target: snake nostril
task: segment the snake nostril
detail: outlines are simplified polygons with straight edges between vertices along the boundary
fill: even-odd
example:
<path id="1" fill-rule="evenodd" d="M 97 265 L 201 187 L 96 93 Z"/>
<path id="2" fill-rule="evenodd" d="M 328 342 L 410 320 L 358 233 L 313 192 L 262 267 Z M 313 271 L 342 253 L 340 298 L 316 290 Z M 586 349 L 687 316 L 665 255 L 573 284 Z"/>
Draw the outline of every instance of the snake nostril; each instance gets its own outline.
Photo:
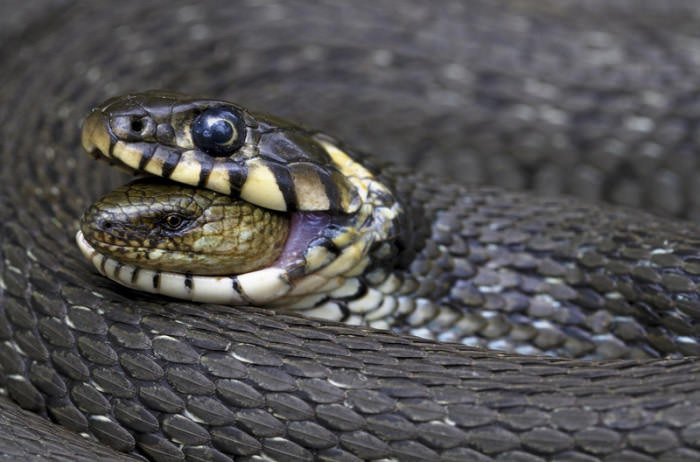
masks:
<path id="1" fill-rule="evenodd" d="M 108 221 L 106 221 L 102 224 L 102 228 L 105 230 L 111 230 L 113 226 L 112 222 Z"/>

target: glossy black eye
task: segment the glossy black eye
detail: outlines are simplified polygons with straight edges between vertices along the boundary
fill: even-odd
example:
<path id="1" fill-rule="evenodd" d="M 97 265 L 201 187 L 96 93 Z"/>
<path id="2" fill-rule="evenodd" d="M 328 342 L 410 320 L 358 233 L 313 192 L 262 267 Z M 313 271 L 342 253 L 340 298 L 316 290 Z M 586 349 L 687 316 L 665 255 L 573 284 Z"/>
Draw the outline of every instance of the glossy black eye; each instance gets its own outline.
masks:
<path id="1" fill-rule="evenodd" d="M 171 213 L 163 217 L 162 222 L 162 227 L 170 231 L 176 231 L 182 228 L 186 222 L 185 218 L 180 215 Z"/>
<path id="2" fill-rule="evenodd" d="M 192 125 L 192 136 L 195 146 L 199 149 L 213 156 L 227 156 L 238 150 L 245 141 L 246 131 L 245 123 L 242 116 L 236 109 L 230 108 L 213 108 L 205 111 L 196 118 Z"/>

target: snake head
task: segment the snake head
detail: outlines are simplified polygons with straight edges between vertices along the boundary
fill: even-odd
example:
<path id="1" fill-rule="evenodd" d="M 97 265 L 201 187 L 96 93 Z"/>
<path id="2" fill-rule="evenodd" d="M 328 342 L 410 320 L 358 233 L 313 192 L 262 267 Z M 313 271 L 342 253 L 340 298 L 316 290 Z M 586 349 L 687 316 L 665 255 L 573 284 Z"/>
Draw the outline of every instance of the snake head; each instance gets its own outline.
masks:
<path id="1" fill-rule="evenodd" d="M 191 97 L 171 92 L 151 91 L 109 99 L 94 109 L 84 120 L 81 142 L 87 151 L 129 170 L 162 178 L 168 185 L 131 185 L 104 198 L 99 206 L 94 206 L 84 215 L 77 241 L 82 251 L 105 275 L 129 287 L 193 300 L 235 304 L 245 303 L 260 304 L 291 297 L 312 297 L 302 302 L 315 304 L 326 292 L 359 276 L 381 260 L 383 266 L 390 268 L 400 248 L 397 229 L 404 213 L 393 192 L 333 139 L 323 134 L 305 129 L 275 117 L 251 112 L 237 105 L 223 101 Z M 163 229 L 163 219 L 153 216 L 154 198 L 143 191 L 158 190 L 161 197 L 177 197 L 176 203 L 191 203 L 182 198 L 176 183 L 189 186 L 192 197 L 201 197 L 200 190 L 222 194 L 225 199 L 238 199 L 263 209 L 285 213 L 289 231 L 274 245 L 282 251 L 262 263 L 247 256 L 244 263 L 229 269 L 217 263 L 203 269 L 209 256 L 192 256 L 192 249 L 183 244 L 190 235 L 162 236 L 156 231 Z M 125 202 L 118 198 L 125 194 L 130 197 Z"/>
<path id="2" fill-rule="evenodd" d="M 258 206 L 280 211 L 324 211 L 350 213 L 356 212 L 362 203 L 361 193 L 350 177 L 358 171 L 351 157 L 340 150 L 329 137 L 307 130 L 276 117 L 251 112 L 235 104 L 219 100 L 194 98 L 172 92 L 148 91 L 109 99 L 93 109 L 84 121 L 81 138 L 84 150 L 132 172 L 146 173 L 189 185 L 237 196 Z M 361 174 L 370 175 L 363 168 Z"/>

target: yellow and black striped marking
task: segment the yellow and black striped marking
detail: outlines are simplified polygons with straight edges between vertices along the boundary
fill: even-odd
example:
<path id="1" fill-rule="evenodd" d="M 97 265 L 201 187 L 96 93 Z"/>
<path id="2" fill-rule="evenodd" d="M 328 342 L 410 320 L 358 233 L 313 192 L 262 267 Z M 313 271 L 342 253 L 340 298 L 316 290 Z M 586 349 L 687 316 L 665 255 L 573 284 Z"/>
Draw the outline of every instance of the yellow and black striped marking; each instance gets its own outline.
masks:
<path id="1" fill-rule="evenodd" d="M 203 99 L 194 99 L 173 93 L 149 92 L 108 100 L 90 113 L 83 124 L 82 143 L 86 150 L 126 169 L 171 179 L 178 182 L 239 197 L 258 206 L 280 211 L 323 211 L 353 213 L 361 206 L 358 191 L 347 175 L 355 169 L 346 162 L 338 162 L 328 144 L 305 129 L 266 115 L 253 113 L 229 102 Z M 202 135 L 192 131 L 205 116 L 215 121 L 222 108 L 239 119 L 241 131 L 231 129 L 231 136 L 238 136 L 239 142 L 230 144 L 235 150 L 223 153 L 202 140 Z M 221 119 L 224 127 L 233 126 L 229 119 Z"/>
<path id="2" fill-rule="evenodd" d="M 108 100 L 93 111 L 84 122 L 82 140 L 85 150 L 118 166 L 192 186 L 192 202 L 202 201 L 197 191 L 204 189 L 229 199 L 233 197 L 260 209 L 258 214 L 267 216 L 282 211 L 280 220 L 289 222 L 282 250 L 275 258 L 261 259 L 256 251 L 235 263 L 241 271 L 232 271 L 223 263 L 214 263 L 211 270 L 201 271 L 206 265 L 198 255 L 183 257 L 182 240 L 155 247 L 149 226 L 145 226 L 140 237 L 132 234 L 104 244 L 97 240 L 91 226 L 99 220 L 88 211 L 76 240 L 82 252 L 103 274 L 128 287 L 189 300 L 227 304 L 271 305 L 306 310 L 308 315 L 357 322 L 372 317 L 377 323 L 397 301 L 386 302 L 382 291 L 368 288 L 368 280 L 377 285 L 390 278 L 390 271 L 377 272 L 375 261 L 391 259 L 403 210 L 391 191 L 332 138 L 266 115 L 253 113 L 228 102 L 191 98 L 171 93 L 149 92 Z M 157 198 L 133 196 L 128 206 L 118 205 L 142 216 Z M 157 264 L 177 253 L 180 262 L 169 266 Z M 211 234 L 232 235 L 208 222 Z M 226 202 L 205 194 L 212 201 Z M 177 201 L 187 205 L 188 200 L 181 198 Z M 196 253 L 191 245 L 186 252 Z M 265 234 L 266 230 L 252 231 Z"/>

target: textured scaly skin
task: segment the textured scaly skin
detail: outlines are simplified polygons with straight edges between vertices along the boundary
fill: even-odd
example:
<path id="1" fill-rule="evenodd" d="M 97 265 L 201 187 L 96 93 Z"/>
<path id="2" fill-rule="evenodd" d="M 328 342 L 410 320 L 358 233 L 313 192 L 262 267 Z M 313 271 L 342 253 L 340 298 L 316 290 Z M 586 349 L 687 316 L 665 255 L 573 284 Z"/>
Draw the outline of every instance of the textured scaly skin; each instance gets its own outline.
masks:
<path id="1" fill-rule="evenodd" d="M 699 363 L 693 358 L 598 363 L 509 355 L 314 321 L 245 308 L 222 312 L 219 306 L 190 306 L 125 292 L 87 271 L 79 260 L 69 257 L 60 268 L 75 266 L 77 274 L 64 273 L 65 285 L 55 289 L 40 282 L 46 271 L 13 245 L 19 234 L 9 225 L 4 244 L 5 328 L 0 358 L 9 396 L 25 408 L 47 414 L 72 430 L 89 433 L 119 451 L 141 453 L 155 459 L 265 454 L 271 458 L 356 457 L 370 459 L 385 457 L 468 458 L 478 453 L 500 457 L 524 451 L 544 455 L 612 453 L 621 458 L 629 451 L 672 456 L 693 452 L 693 424 L 700 421 L 696 413 Z M 695 261 L 684 257 L 697 254 L 688 225 L 654 221 L 642 214 L 484 189 L 469 191 L 403 173 L 399 195 L 412 212 L 416 224 L 426 226 L 425 242 L 417 241 L 418 254 L 408 270 L 421 281 L 408 296 L 465 301 L 470 305 L 469 323 L 483 314 L 481 331 L 487 340 L 499 328 L 555 351 L 564 332 L 576 334 L 582 344 L 599 331 L 611 337 L 598 345 L 599 353 L 615 357 L 652 352 L 693 353 L 695 342 L 683 343 L 678 335 L 692 334 L 695 310 Z M 526 319 L 547 325 L 564 322 L 560 329 L 509 329 L 507 320 Z M 397 173 L 385 167 L 381 176 L 388 182 Z M 46 251 L 36 245 L 31 253 L 40 260 Z M 619 317 L 606 319 L 602 309 L 605 305 Z M 627 302 L 621 293 L 639 294 L 639 299 Z"/>
<path id="2" fill-rule="evenodd" d="M 109 421 L 119 408 L 139 401 L 132 395 L 163 397 L 158 429 L 145 417 L 137 447 L 155 458 L 207 450 L 209 434 L 220 452 L 262 450 L 272 458 L 304 450 L 337 456 L 335 449 L 368 458 L 393 453 L 433 459 L 437 453 L 457 459 L 529 454 L 535 457 L 565 456 L 619 459 L 647 453 L 653 458 L 697 459 L 698 364 L 696 359 L 606 362 L 602 363 L 516 357 L 344 327 L 324 326 L 292 317 L 271 318 L 266 311 L 247 310 L 211 316 L 206 307 L 166 302 L 122 291 L 91 272 L 72 246 L 75 221 L 88 201 L 123 179 L 73 154 L 78 144 L 76 121 L 95 101 L 130 88 L 168 87 L 226 95 L 248 89 L 246 105 L 261 97 L 260 106 L 268 111 L 290 99 L 320 102 L 305 121 L 347 139 L 377 140 L 372 152 L 410 152 L 418 133 L 429 133 L 430 156 L 418 146 L 412 151 L 434 160 L 437 151 L 452 157 L 465 140 L 434 133 L 435 120 L 456 121 L 475 116 L 405 93 L 394 82 L 384 84 L 381 76 L 401 74 L 392 67 L 375 72 L 377 85 L 358 76 L 367 99 L 352 99 L 348 110 L 372 107 L 354 124 L 340 116 L 321 124 L 314 122 L 338 106 L 323 71 L 303 79 L 304 66 L 291 67 L 300 90 L 275 93 L 281 82 L 262 79 L 242 61 L 234 66 L 229 53 L 275 67 L 281 62 L 276 51 L 287 33 L 298 36 L 299 27 L 281 28 L 274 18 L 290 16 L 262 12 L 245 3 L 226 11 L 211 7 L 157 9 L 136 3 L 118 10 L 88 12 L 96 6 L 62 7 L 29 26 L 32 33 L 10 36 L 1 51 L 8 64 L 2 79 L 3 111 L 0 269 L 2 277 L 2 383 L 25 405 L 81 431 L 86 425 L 114 445 L 129 449 L 132 440 Z M 645 311 L 644 303 L 663 308 L 659 325 L 674 325 L 682 335 L 694 331 L 664 308 L 670 299 L 687 316 L 693 312 L 697 228 L 628 212 L 616 212 L 624 225 L 645 229 L 628 234 L 630 246 L 643 231 L 650 248 L 626 252 L 625 262 L 644 261 L 644 272 L 635 278 L 622 266 L 609 265 L 619 247 L 587 246 L 593 258 L 580 260 L 580 269 L 604 293 L 617 289 L 643 300 L 632 313 Z M 195 425 L 182 432 L 181 406 L 227 401 L 228 410 L 204 419 L 222 418 L 219 431 L 204 434 Z M 328 53 L 323 61 L 386 62 L 386 56 L 363 42 L 344 55 L 339 45 L 318 40 L 306 56 Z M 514 210 L 529 211 L 539 203 L 530 197 L 483 190 L 474 197 L 494 199 L 479 212 L 495 223 L 516 199 L 525 201 Z M 276 34 L 246 34 L 230 27 L 194 28 L 203 15 L 229 25 L 240 16 L 275 26 Z M 466 227 L 470 242 L 480 249 L 499 229 Z M 42 455 L 58 458 L 62 452 L 35 426 L 19 437 L 36 434 L 43 445 Z M 441 186 L 437 195 L 428 182 L 415 194 L 450 203 L 448 187 Z M 581 226 L 597 237 L 611 212 L 602 212 Z M 683 25 L 668 29 L 680 36 L 654 35 L 661 45 L 685 38 Z M 117 40 L 99 33 L 109 29 L 108 20 L 126 23 Z M 437 266 L 429 267 L 425 291 L 440 285 Z M 454 239 L 454 230 L 443 223 L 431 241 Z M 63 454 L 77 455 L 89 442 L 66 442 Z M 624 90 L 642 93 L 648 85 L 632 77 Z M 660 82 L 658 91 L 680 89 L 679 100 L 693 91 Z M 530 242 L 526 254 L 547 254 L 554 251 Z M 592 307 L 611 302 L 583 289 Z M 569 200 L 548 202 L 550 210 L 572 209 Z M 396 107 L 376 101 L 403 101 L 405 118 L 397 116 Z M 486 251 L 503 249 L 498 243 L 470 256 L 483 263 Z M 634 43 L 636 28 L 622 26 L 621 36 Z M 439 37 L 421 17 L 406 19 L 423 25 L 428 36 Z M 307 28 L 312 37 L 324 37 L 323 25 Z M 78 34 L 73 41 L 58 43 L 55 34 Z M 455 117 L 416 119 L 423 109 L 433 116 L 449 114 Z M 685 62 L 679 54 L 659 54 L 673 63 Z M 140 379 L 119 380 L 137 366 Z M 182 40 L 183 23 L 195 38 L 203 41 Z M 668 244 L 678 243 L 671 253 L 652 252 Z M 550 234 L 562 228 L 532 222 Z M 220 368 L 216 355 L 235 359 Z M 4 453 L 22 450 L 5 440 Z M 611 56 L 624 64 L 637 55 Z M 571 24 L 587 20 L 589 16 L 573 14 Z M 621 87 L 614 79 L 608 87 L 617 94 Z M 302 63 L 301 43 L 292 55 Z M 670 70 L 692 86 L 693 78 Z M 184 444 L 182 449 L 168 443 L 170 437 Z M 693 121 L 692 108 L 680 118 Z M 410 45 L 399 56 L 414 56 Z M 522 271 L 543 275 L 524 264 Z M 622 283 L 609 275 L 617 268 Z M 604 313 L 599 327 L 608 331 Z M 456 131 L 449 121 L 441 130 Z M 198 326 L 187 331 L 182 321 Z M 572 35 L 586 27 L 566 29 Z M 424 252 L 438 253 L 430 243 Z M 193 54 L 199 59 L 177 60 Z M 585 41 L 570 36 L 571 44 Z M 329 434 L 314 425 L 328 426 Z"/>

